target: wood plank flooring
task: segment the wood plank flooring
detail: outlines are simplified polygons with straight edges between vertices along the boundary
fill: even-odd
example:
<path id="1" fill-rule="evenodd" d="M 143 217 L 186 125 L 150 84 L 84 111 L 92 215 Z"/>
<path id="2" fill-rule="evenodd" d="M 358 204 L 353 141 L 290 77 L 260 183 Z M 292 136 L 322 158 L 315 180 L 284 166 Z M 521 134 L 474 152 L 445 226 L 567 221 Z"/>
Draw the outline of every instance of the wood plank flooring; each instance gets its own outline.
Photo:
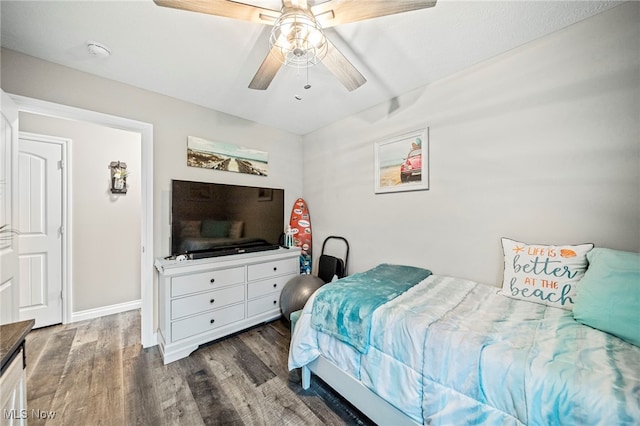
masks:
<path id="1" fill-rule="evenodd" d="M 323 382 L 314 377 L 310 389 L 302 390 L 299 371 L 287 371 L 287 356 L 290 339 L 289 324 L 281 320 L 261 325 L 202 347 L 186 358 L 164 366 L 157 347 L 142 349 L 140 342 L 140 311 L 131 311 L 87 321 L 33 330 L 27 337 L 27 359 L 28 421 L 30 425 L 266 425 L 369 425 L 373 423 L 339 396 Z"/>

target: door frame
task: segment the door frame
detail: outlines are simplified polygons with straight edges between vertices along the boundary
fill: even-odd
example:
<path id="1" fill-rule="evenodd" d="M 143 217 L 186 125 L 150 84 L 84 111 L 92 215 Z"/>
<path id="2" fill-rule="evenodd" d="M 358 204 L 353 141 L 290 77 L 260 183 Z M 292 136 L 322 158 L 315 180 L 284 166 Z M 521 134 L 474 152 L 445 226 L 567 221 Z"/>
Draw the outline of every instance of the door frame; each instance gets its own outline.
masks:
<path id="1" fill-rule="evenodd" d="M 6 150 L 2 154 L 0 160 L 5 162 L 2 166 L 6 167 L 6 171 L 8 182 L 5 182 L 5 192 L 0 204 L 0 208 L 7 209 L 3 202 L 8 201 L 9 209 L 5 210 L 7 223 L 1 225 L 10 225 L 11 234 L 18 226 L 18 144 L 19 122 L 19 109 L 17 105 L 5 91 L 0 89 L 2 101 L 2 114 L 6 119 L 11 130 L 11 139 L 5 141 L 7 146 L 0 146 L 0 149 Z M 0 262 L 0 272 L 3 263 L 10 268 L 9 274 L 4 268 L 4 275 L 0 274 L 0 294 L 8 295 L 11 299 L 0 317 L 0 324 L 19 321 L 19 277 L 18 240 L 16 236 L 12 235 L 9 245 L 0 249 Z M 0 305 L 4 303 L 0 299 Z"/>
<path id="2" fill-rule="evenodd" d="M 154 274 L 153 247 L 153 125 L 148 123 L 98 112 L 40 100 L 19 95 L 8 94 L 17 105 L 20 111 L 53 117 L 87 122 L 118 129 L 134 132 L 141 134 L 141 224 L 141 343 L 144 348 L 157 345 L 157 333 L 153 327 L 154 322 L 153 283 Z"/>
<path id="3" fill-rule="evenodd" d="M 65 325 L 72 319 L 72 286 L 70 261 L 72 257 L 72 238 L 71 217 L 72 213 L 71 206 L 71 186 L 69 185 L 71 176 L 71 139 L 34 133 L 30 132 L 18 131 L 18 140 L 22 139 L 45 143 L 55 144 L 61 146 L 63 167 L 61 168 L 62 176 L 62 223 L 63 231 L 61 235 L 61 256 L 62 254 L 61 275 L 62 307 L 62 321 Z M 18 153 L 21 151 L 18 147 Z"/>

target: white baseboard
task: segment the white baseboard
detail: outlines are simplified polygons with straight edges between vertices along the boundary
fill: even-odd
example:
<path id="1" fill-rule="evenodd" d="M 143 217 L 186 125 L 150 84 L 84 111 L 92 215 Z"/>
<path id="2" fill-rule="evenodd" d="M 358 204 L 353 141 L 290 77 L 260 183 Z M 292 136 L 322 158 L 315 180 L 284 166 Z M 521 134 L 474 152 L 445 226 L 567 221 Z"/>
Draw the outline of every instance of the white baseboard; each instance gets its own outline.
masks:
<path id="1" fill-rule="evenodd" d="M 126 302 L 118 304 L 97 308 L 80 311 L 71 313 L 70 323 L 92 319 L 137 309 L 141 309 L 141 300 L 139 299 L 130 302 Z"/>
<path id="2" fill-rule="evenodd" d="M 146 348 L 158 345 L 159 343 L 159 333 L 157 332 L 153 333 L 152 334 L 149 342 L 145 345 L 145 342 L 143 342 L 143 348 Z"/>

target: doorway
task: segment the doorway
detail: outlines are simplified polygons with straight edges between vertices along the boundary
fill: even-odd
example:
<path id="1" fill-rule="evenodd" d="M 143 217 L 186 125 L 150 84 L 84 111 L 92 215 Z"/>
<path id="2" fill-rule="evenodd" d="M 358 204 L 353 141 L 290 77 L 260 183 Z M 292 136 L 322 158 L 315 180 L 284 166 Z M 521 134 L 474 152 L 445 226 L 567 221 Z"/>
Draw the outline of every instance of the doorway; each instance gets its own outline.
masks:
<path id="1" fill-rule="evenodd" d="M 39 100 L 17 95 L 9 95 L 21 111 L 53 117 L 91 123 L 113 128 L 139 133 L 141 137 L 141 194 L 142 204 L 140 237 L 141 241 L 140 260 L 141 312 L 141 340 L 143 347 L 149 347 L 157 344 L 157 337 L 153 327 L 154 316 L 153 299 L 153 128 L 151 124 L 125 118 Z"/>

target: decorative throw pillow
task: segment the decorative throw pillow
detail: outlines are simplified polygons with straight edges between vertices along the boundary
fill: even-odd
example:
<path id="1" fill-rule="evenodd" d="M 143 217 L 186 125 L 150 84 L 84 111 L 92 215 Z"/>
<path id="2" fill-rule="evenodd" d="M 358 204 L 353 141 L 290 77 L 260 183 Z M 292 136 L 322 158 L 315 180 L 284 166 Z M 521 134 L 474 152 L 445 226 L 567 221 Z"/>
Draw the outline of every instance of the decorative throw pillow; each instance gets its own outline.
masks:
<path id="1" fill-rule="evenodd" d="M 518 299 L 539 303 L 550 306 L 571 310 L 575 301 L 576 285 L 584 275 L 588 265 L 586 254 L 593 249 L 594 244 L 568 245 L 531 245 L 505 238 L 501 238 L 504 254 L 504 276 L 501 294 Z"/>
<path id="2" fill-rule="evenodd" d="M 578 288 L 573 313 L 574 318 L 579 322 L 589 326 L 617 336 L 635 345 L 640 347 L 640 253 L 634 253 L 602 248 L 595 248 L 587 255 L 589 262 L 589 267 Z"/>
<path id="3" fill-rule="evenodd" d="M 228 237 L 234 239 L 238 239 L 242 237 L 243 227 L 243 222 L 241 221 L 232 221 L 230 227 L 229 233 Z"/>
<path id="4" fill-rule="evenodd" d="M 202 221 L 202 226 L 201 233 L 202 237 L 215 238 L 224 238 L 229 236 L 229 231 L 231 225 L 229 221 L 209 220 Z"/>
<path id="5" fill-rule="evenodd" d="M 180 222 L 180 236 L 184 238 L 195 237 L 199 237 L 201 230 L 201 220 L 184 220 Z"/>

